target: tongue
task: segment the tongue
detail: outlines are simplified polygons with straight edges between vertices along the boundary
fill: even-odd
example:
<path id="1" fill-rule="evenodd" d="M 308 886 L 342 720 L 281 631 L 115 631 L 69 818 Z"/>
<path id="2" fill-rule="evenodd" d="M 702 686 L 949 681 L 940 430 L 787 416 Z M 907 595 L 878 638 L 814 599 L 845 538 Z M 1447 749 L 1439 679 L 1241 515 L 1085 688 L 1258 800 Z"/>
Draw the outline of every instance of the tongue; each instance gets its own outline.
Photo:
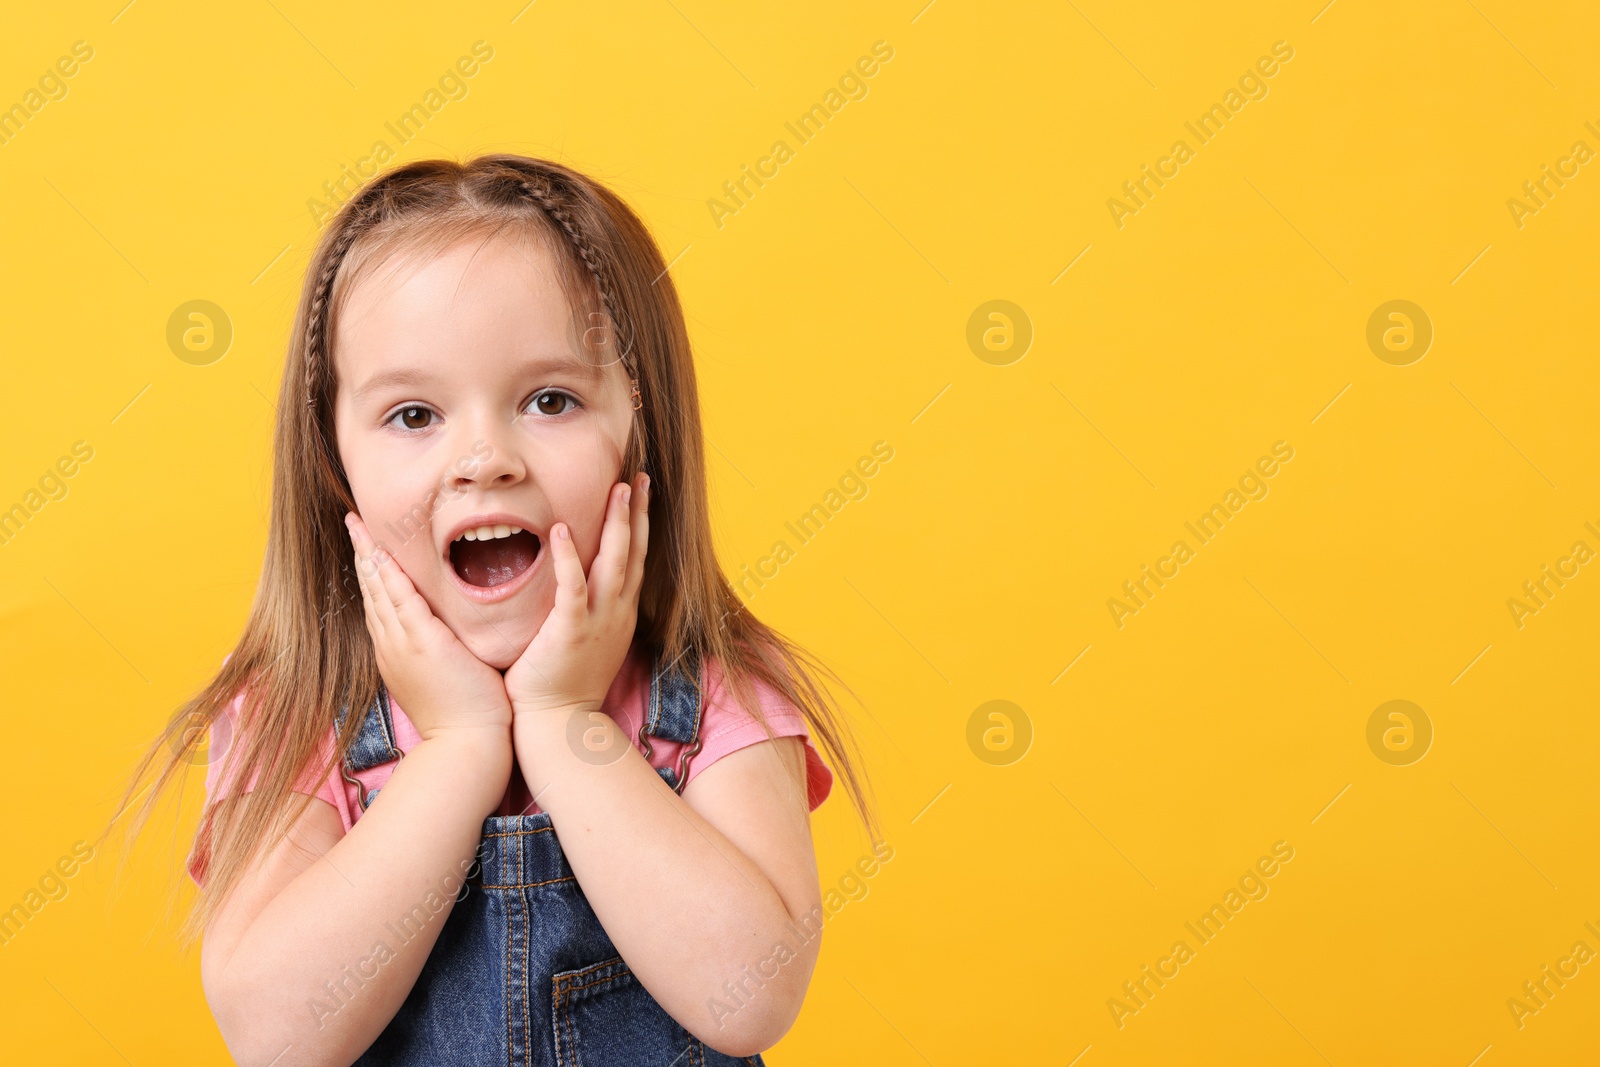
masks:
<path id="1" fill-rule="evenodd" d="M 511 581 L 532 566 L 539 551 L 539 540 L 533 535 L 524 531 L 505 538 L 474 541 L 459 540 L 452 543 L 450 550 L 451 563 L 459 576 L 470 585 L 481 587 L 492 587 Z"/>

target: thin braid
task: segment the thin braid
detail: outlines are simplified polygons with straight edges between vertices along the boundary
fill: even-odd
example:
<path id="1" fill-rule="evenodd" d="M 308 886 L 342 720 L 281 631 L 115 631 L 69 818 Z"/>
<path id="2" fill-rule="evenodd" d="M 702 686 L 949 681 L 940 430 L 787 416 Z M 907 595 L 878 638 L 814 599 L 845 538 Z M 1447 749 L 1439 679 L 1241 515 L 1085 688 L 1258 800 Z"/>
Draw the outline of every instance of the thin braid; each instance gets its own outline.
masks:
<path id="1" fill-rule="evenodd" d="M 619 348 L 618 357 L 629 377 L 629 401 L 635 415 L 624 461 L 626 476 L 631 479 L 633 468 L 643 469 L 654 465 L 649 462 L 650 449 L 643 434 L 648 434 L 647 424 L 640 421 L 637 416 L 645 403 L 639 389 L 640 369 L 633 351 L 631 323 L 625 322 L 617 307 L 605 261 L 581 227 L 576 224 L 563 202 L 546 182 L 524 174 L 515 182 L 521 192 L 559 226 L 588 269 L 598 289 L 607 314 L 616 331 L 628 330 L 628 334 Z"/>
<path id="2" fill-rule="evenodd" d="M 366 217 L 363 212 L 351 218 L 336 242 L 330 249 L 315 288 L 308 319 L 306 352 L 307 366 L 307 406 L 314 408 L 322 374 L 327 371 L 328 348 L 326 333 L 326 310 L 337 273 L 348 251 L 365 228 Z"/>
<path id="3" fill-rule="evenodd" d="M 616 306 L 604 261 L 582 230 L 573 220 L 562 203 L 549 188 L 524 177 L 517 182 L 524 195 L 537 204 L 543 212 L 558 224 L 582 259 L 595 281 L 610 320 L 619 331 L 624 325 Z M 619 353 L 619 357 L 635 378 L 636 373 L 629 358 L 632 337 Z"/>

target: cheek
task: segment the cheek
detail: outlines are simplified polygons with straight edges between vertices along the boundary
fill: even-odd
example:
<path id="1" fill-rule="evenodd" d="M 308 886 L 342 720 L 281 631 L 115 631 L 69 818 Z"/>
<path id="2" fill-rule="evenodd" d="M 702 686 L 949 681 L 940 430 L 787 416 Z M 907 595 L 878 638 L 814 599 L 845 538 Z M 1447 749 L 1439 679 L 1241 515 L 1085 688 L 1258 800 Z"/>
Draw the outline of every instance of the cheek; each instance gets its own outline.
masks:
<path id="1" fill-rule="evenodd" d="M 386 502 L 394 499 L 393 488 L 387 484 L 386 471 L 358 449 L 342 448 L 339 456 L 360 515 L 374 531 L 376 537 L 378 521 L 384 516 Z"/>
<path id="2" fill-rule="evenodd" d="M 606 485 L 598 488 L 592 487 L 580 504 L 562 519 L 571 525 L 575 545 L 586 572 L 589 570 L 598 554 L 604 532 L 607 503 Z"/>
<path id="3" fill-rule="evenodd" d="M 438 505 L 436 485 L 418 477 L 404 465 L 364 465 L 358 460 L 345 468 L 360 515 L 375 542 L 393 554 L 407 573 L 417 580 L 431 567 L 436 554 L 431 522 Z"/>
<path id="4" fill-rule="evenodd" d="M 571 531 L 574 545 L 587 571 L 598 552 L 602 535 L 609 493 L 615 484 L 611 480 L 617 460 L 608 456 L 596 455 L 587 460 L 536 475 L 546 492 L 551 508 L 552 519 L 567 524 Z"/>

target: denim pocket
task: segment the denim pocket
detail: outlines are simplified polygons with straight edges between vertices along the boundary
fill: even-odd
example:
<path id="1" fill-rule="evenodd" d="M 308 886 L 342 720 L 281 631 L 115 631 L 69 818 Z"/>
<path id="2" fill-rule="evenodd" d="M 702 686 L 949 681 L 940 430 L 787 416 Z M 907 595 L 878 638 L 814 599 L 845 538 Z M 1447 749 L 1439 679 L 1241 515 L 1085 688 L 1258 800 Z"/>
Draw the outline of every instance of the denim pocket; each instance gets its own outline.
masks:
<path id="1" fill-rule="evenodd" d="M 762 1067 L 761 1057 L 733 1058 L 711 1049 L 690 1034 L 662 1008 L 640 983 L 620 956 L 587 967 L 556 973 L 553 977 L 553 1021 L 557 1067 L 701 1067 L 740 1064 Z"/>

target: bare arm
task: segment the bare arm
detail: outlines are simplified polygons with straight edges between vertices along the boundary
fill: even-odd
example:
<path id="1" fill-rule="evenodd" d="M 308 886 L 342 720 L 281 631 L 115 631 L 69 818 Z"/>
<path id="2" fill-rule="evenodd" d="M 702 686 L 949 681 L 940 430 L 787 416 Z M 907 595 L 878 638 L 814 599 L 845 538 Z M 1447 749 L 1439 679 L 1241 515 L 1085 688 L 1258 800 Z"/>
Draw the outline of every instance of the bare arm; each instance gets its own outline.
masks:
<path id="1" fill-rule="evenodd" d="M 764 740 L 729 753 L 699 772 L 680 796 L 672 791 L 610 718 L 598 712 L 636 631 L 649 527 L 647 476 L 639 474 L 637 493 L 627 485 L 613 486 L 598 552 L 587 566 L 559 522 L 550 546 L 558 585 L 555 604 L 540 631 L 503 678 L 513 712 L 512 735 L 518 766 L 558 832 L 564 852 L 594 912 L 642 986 L 688 1031 L 724 1055 L 751 1056 L 777 1042 L 798 1014 L 820 946 L 820 893 L 810 832 L 802 742 L 793 736 Z M 584 744 L 570 743 L 568 727 L 582 724 Z M 621 753 L 614 761 L 594 762 L 595 752 Z"/>
<path id="2" fill-rule="evenodd" d="M 452 730 L 419 742 L 405 755 L 373 805 L 345 835 L 337 814 L 325 801 L 313 800 L 286 840 L 244 877 L 206 932 L 201 955 L 202 984 L 230 1053 L 245 1067 L 350 1064 L 379 1036 L 412 989 L 474 861 L 483 819 L 500 804 L 510 772 L 512 749 L 506 729 Z M 408 916 L 424 925 L 402 945 L 388 926 Z"/>
<path id="3" fill-rule="evenodd" d="M 566 715 L 518 715 L 513 728 L 518 763 L 543 809 L 549 812 L 575 876 L 605 930 L 642 985 L 686 1030 L 726 1055 L 750 1056 L 769 1048 L 790 1028 L 799 1012 L 820 947 L 820 892 L 806 801 L 803 742 L 795 736 L 760 742 L 727 754 L 695 776 L 681 797 L 669 788 L 606 715 L 591 720 L 613 733 L 599 749 L 625 752 L 615 762 L 598 765 L 576 754 L 566 740 Z"/>

